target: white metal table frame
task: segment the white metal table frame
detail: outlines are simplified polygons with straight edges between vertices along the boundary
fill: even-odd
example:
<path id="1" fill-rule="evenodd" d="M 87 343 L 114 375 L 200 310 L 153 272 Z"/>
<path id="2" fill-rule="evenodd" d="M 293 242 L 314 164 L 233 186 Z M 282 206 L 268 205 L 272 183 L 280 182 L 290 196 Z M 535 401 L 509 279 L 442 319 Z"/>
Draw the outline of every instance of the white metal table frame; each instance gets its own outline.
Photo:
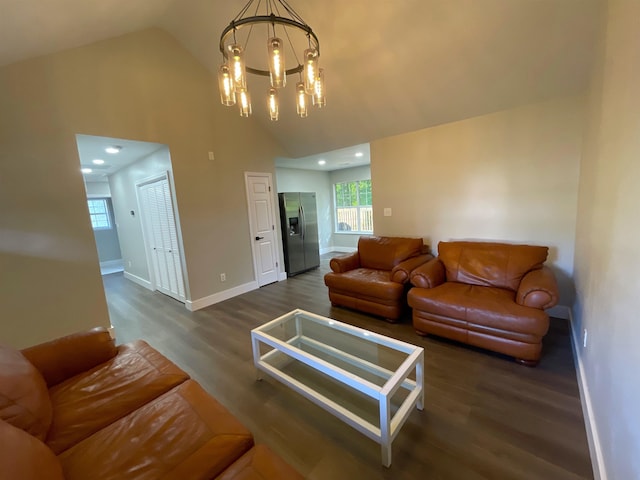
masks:
<path id="1" fill-rule="evenodd" d="M 264 371 L 381 445 L 382 463 L 385 467 L 390 467 L 392 458 L 391 445 L 415 405 L 418 410 L 424 410 L 424 386 L 423 382 L 424 360 L 424 352 L 423 348 L 302 310 L 297 309 L 256 328 L 251 331 L 254 364 L 258 371 Z M 356 390 L 377 401 L 379 406 L 380 427 L 376 426 L 310 387 L 280 370 L 266 361 L 278 352 L 283 353 L 336 380 L 346 386 Z M 308 320 L 327 327 L 406 354 L 406 358 L 396 371 L 391 371 L 334 347 L 305 336 L 301 330 L 300 319 L 301 314 Z M 382 387 L 371 382 L 298 348 L 297 343 L 305 343 L 323 352 L 386 380 Z M 278 325 L 291 320 L 295 317 L 296 335 L 285 342 L 269 335 L 268 331 Z M 391 417 L 391 399 L 400 387 L 408 390 L 409 394 Z M 260 356 L 260 343 L 269 345 L 273 349 Z M 408 376 L 415 369 L 415 381 Z"/>

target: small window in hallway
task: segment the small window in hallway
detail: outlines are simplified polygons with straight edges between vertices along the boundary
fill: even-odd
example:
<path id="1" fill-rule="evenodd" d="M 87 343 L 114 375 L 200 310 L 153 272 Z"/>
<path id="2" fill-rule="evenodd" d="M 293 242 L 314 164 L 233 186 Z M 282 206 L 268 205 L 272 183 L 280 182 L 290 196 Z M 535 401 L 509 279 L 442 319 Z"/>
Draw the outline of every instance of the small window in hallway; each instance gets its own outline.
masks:
<path id="1" fill-rule="evenodd" d="M 94 230 L 102 230 L 111 229 L 112 227 L 107 203 L 105 199 L 88 199 L 88 205 L 92 226 Z"/>

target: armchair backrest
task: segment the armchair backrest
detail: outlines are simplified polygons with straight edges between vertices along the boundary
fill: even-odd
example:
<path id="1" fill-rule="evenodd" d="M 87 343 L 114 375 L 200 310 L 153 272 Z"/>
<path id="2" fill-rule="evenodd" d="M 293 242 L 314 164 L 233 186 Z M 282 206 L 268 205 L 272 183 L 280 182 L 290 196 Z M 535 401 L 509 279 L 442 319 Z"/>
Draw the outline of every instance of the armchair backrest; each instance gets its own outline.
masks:
<path id="1" fill-rule="evenodd" d="M 398 264 L 407 259 L 420 254 L 423 247 L 423 240 L 419 238 L 389 237 L 365 236 L 360 236 L 358 244 L 358 250 L 361 267 L 382 270 L 391 270 Z"/>
<path id="2" fill-rule="evenodd" d="M 548 255 L 548 248 L 543 246 L 518 245 L 484 242 L 440 242 L 438 246 L 438 257 L 445 267 L 447 281 L 476 285 L 497 287 L 517 291 L 523 276 L 530 271 L 541 268 Z"/>

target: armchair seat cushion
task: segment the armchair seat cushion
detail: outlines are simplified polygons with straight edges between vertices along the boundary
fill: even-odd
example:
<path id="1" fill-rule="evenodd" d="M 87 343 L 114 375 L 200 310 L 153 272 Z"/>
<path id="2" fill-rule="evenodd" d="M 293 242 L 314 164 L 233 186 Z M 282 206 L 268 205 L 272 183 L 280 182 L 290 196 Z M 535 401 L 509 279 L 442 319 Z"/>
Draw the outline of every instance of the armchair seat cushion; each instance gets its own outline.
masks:
<path id="1" fill-rule="evenodd" d="M 501 336 L 521 340 L 525 337 L 531 337 L 531 341 L 539 341 L 547 333 L 549 325 L 548 315 L 542 310 L 518 305 L 515 301 L 515 292 L 501 288 L 472 285 L 453 282 L 447 282 L 432 289 L 415 288 L 410 290 L 408 296 L 408 302 L 412 308 L 438 316 L 463 321 L 467 329 L 480 331 L 487 327 L 496 332 L 504 332 Z"/>
<path id="2" fill-rule="evenodd" d="M 392 282 L 390 278 L 390 271 L 378 270 L 363 268 L 357 268 L 340 274 L 328 273 L 325 277 L 325 282 L 328 287 L 338 293 L 342 292 L 346 294 L 357 295 L 363 298 L 373 298 L 383 301 L 385 300 L 395 302 L 401 299 L 404 294 L 405 289 L 403 284 Z"/>
<path id="3" fill-rule="evenodd" d="M 53 407 L 53 421 L 46 440 L 47 445 L 57 454 L 108 425 L 121 418 L 188 379 L 188 375 L 156 350 L 142 340 L 119 346 L 119 354 L 109 361 L 83 373 L 75 376 L 51 388 L 49 393 Z"/>

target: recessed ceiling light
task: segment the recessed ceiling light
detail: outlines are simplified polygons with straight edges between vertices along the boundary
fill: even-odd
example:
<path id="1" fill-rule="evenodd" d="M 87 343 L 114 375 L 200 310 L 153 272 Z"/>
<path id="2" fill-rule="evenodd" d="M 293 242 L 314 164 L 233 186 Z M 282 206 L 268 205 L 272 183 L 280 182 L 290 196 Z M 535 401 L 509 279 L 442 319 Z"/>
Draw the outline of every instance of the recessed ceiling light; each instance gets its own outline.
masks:
<path id="1" fill-rule="evenodd" d="M 355 153 L 355 156 L 358 157 L 362 157 L 363 155 L 363 153 L 362 152 L 359 152 Z"/>
<path id="2" fill-rule="evenodd" d="M 97 165 L 101 165 L 105 163 L 105 161 L 101 159 L 96 159 L 92 160 L 92 163 Z"/>
<path id="3" fill-rule="evenodd" d="M 81 171 L 83 174 L 87 174 L 92 173 L 92 169 L 88 168 L 82 168 Z"/>
<path id="4" fill-rule="evenodd" d="M 122 149 L 122 147 L 120 146 L 111 146 L 106 148 L 105 147 L 105 151 L 110 154 L 115 154 L 119 153 Z"/>
<path id="5" fill-rule="evenodd" d="M 325 165 L 326 163 L 327 162 L 323 159 L 322 159 L 318 161 L 318 164 L 321 165 Z"/>

